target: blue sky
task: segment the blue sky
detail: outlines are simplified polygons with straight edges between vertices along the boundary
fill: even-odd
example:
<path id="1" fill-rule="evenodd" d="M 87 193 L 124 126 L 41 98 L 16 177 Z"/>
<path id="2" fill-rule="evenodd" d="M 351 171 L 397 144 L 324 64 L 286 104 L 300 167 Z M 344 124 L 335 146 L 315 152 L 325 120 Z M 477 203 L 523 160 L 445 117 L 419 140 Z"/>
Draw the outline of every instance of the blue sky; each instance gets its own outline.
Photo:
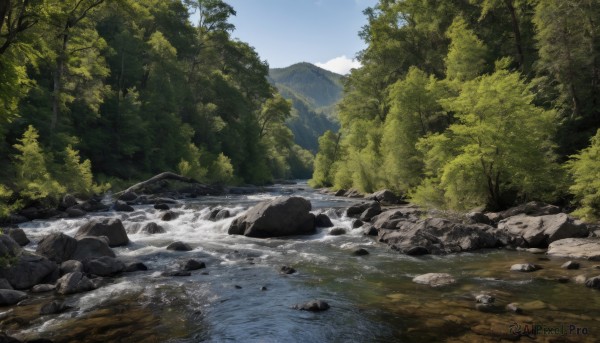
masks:
<path id="1" fill-rule="evenodd" d="M 366 17 L 361 13 L 364 9 L 375 5 L 378 0 L 224 0 L 236 9 L 237 15 L 229 20 L 237 27 L 232 36 L 248 43 L 255 48 L 262 60 L 267 60 L 271 68 L 285 67 L 298 62 L 310 62 L 329 70 L 343 74 L 347 73 L 351 67 L 358 67 L 357 61 L 351 61 L 359 51 L 365 48 L 364 42 L 357 36 L 361 28 L 366 22 Z"/>

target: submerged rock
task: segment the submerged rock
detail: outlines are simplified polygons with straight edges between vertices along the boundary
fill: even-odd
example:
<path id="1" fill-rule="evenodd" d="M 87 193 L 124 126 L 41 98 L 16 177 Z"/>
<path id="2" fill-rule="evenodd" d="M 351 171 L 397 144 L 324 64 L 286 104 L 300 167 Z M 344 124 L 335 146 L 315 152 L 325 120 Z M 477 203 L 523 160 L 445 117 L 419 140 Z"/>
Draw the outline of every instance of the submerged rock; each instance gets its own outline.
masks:
<path id="1" fill-rule="evenodd" d="M 419 284 L 423 284 L 428 285 L 432 287 L 439 287 L 449 285 L 456 283 L 456 281 L 450 274 L 444 273 L 429 273 L 421 275 L 414 277 L 412 281 Z"/>
<path id="2" fill-rule="evenodd" d="M 322 300 L 313 300 L 303 304 L 297 304 L 293 307 L 296 309 L 305 311 L 318 312 L 328 310 L 330 307 L 328 303 Z"/>
<path id="3" fill-rule="evenodd" d="M 359 248 L 359 249 L 354 250 L 352 254 L 355 256 L 365 256 L 370 254 L 367 250 L 363 248 Z"/>
<path id="4" fill-rule="evenodd" d="M 531 272 L 536 271 L 540 269 L 542 269 L 541 266 L 530 263 L 525 263 L 521 264 L 516 264 L 512 265 L 510 269 L 511 271 L 526 272 Z"/>
<path id="5" fill-rule="evenodd" d="M 126 265 L 125 268 L 124 272 L 129 272 L 144 271 L 148 270 L 148 268 L 144 263 L 140 262 L 133 262 Z"/>
<path id="6" fill-rule="evenodd" d="M 48 315 L 61 313 L 73 307 L 67 306 L 64 302 L 57 300 L 56 300 L 49 303 L 44 304 L 41 308 L 39 314 L 42 315 Z"/>
<path id="7" fill-rule="evenodd" d="M 163 227 L 153 222 L 149 222 L 145 226 L 141 228 L 139 232 L 149 234 L 159 234 L 164 233 L 167 231 Z"/>
<path id="8" fill-rule="evenodd" d="M 600 276 L 596 276 L 588 279 L 585 282 L 585 286 L 590 288 L 599 289 L 600 289 Z"/>
<path id="9" fill-rule="evenodd" d="M 346 230 L 343 228 L 342 228 L 336 227 L 338 228 L 334 228 L 329 231 L 329 235 L 334 236 L 344 235 L 346 234 Z"/>
<path id="10" fill-rule="evenodd" d="M 74 238 L 78 238 L 86 236 L 106 236 L 108 240 L 109 247 L 113 247 L 127 245 L 129 241 L 126 231 L 120 219 L 114 218 L 100 220 L 94 219 L 80 227 Z"/>
<path id="11" fill-rule="evenodd" d="M 569 269 L 573 270 L 574 269 L 578 269 L 580 268 L 580 264 L 577 262 L 572 261 L 568 261 L 561 265 L 561 268 L 565 269 Z"/>
<path id="12" fill-rule="evenodd" d="M 167 246 L 166 248 L 167 250 L 180 251 L 189 251 L 193 250 L 192 247 L 185 243 L 180 241 L 175 241 Z"/>
<path id="13" fill-rule="evenodd" d="M 181 267 L 183 271 L 191 271 L 206 268 L 206 266 L 204 262 L 195 260 L 196 259 L 190 259 L 182 263 L 182 267 Z"/>
<path id="14" fill-rule="evenodd" d="M 280 273 L 289 275 L 290 274 L 296 273 L 296 270 L 294 268 L 287 266 L 282 266 L 280 270 Z"/>
<path id="15" fill-rule="evenodd" d="M 170 210 L 170 208 L 168 204 L 164 203 L 157 203 L 153 205 L 154 209 L 168 211 L 166 210 Z"/>
<path id="16" fill-rule="evenodd" d="M 124 201 L 118 200 L 114 203 L 113 209 L 114 208 L 115 211 L 124 212 L 133 212 L 134 210 L 135 209 Z"/>
<path id="17" fill-rule="evenodd" d="M 178 215 L 177 213 L 170 210 L 168 210 L 161 216 L 161 220 L 166 221 L 170 221 L 175 219 L 179 216 Z"/>
<path id="18" fill-rule="evenodd" d="M 31 292 L 34 293 L 42 293 L 47 292 L 54 291 L 56 287 L 56 285 L 52 284 L 39 284 L 32 287 Z"/>
<path id="19" fill-rule="evenodd" d="M 160 275 L 167 277 L 180 277 L 191 276 L 191 273 L 188 271 L 165 271 Z"/>
<path id="20" fill-rule="evenodd" d="M 271 237 L 296 235 L 311 234 L 315 233 L 315 215 L 309 212 L 311 209 L 311 203 L 306 199 L 299 197 L 280 197 L 273 200 L 265 201 L 258 204 L 251 208 L 243 215 L 235 219 L 230 226 L 228 230 L 228 234 L 244 235 L 250 237 L 266 238 Z"/>

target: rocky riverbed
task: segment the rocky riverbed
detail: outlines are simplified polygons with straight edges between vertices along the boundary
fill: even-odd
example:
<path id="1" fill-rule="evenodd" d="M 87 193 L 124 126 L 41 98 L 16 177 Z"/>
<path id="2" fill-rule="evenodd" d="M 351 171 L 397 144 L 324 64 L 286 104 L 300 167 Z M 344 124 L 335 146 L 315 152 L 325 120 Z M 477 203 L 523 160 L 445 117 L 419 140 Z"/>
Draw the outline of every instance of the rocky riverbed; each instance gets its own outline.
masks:
<path id="1" fill-rule="evenodd" d="M 91 212 L 77 218 L 61 218 L 24 222 L 0 235 L 0 330 L 4 333 L 0 340 L 69 342 L 144 341 L 150 342 L 243 341 L 311 341 L 405 342 L 515 340 L 592 342 L 600 331 L 600 282 L 599 239 L 595 237 L 595 227 L 575 220 L 555 206 L 532 202 L 500 213 L 470 213 L 465 216 L 423 210 L 407 204 L 388 192 L 379 192 L 366 199 L 315 192 L 303 184 L 274 187 L 253 195 L 236 189 L 235 194 L 201 196 L 187 200 L 163 198 L 147 201 L 148 197 L 130 192 L 102 204 L 109 212 Z"/>

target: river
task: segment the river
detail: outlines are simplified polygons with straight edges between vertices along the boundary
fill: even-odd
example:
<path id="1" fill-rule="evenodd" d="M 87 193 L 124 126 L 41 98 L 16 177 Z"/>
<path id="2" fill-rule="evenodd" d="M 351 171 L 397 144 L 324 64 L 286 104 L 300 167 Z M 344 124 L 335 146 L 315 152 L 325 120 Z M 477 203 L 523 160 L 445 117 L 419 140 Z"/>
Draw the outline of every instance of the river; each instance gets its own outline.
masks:
<path id="1" fill-rule="evenodd" d="M 60 298 L 73 309 L 57 315 L 38 316 L 40 306 L 55 298 L 50 294 L 35 294 L 19 306 L 0 308 L 0 329 L 20 339 L 46 338 L 58 342 L 422 342 L 453 341 L 459 342 L 514 340 L 519 338 L 515 331 L 531 335 L 520 340 L 594 342 L 600 335 L 600 293 L 573 282 L 577 275 L 595 276 L 600 273 L 591 262 L 583 261 L 581 270 L 564 270 L 559 267 L 566 260 L 522 251 L 492 250 L 443 256 L 410 257 L 391 250 L 371 237 L 364 236 L 361 228 L 352 229 L 352 219 L 343 216 L 343 210 L 359 200 L 329 196 L 316 192 L 303 183 L 277 186 L 262 194 L 206 197 L 183 201 L 171 208 L 180 214 L 174 221 L 160 222 L 160 212 L 149 205 L 134 206 L 135 212 L 112 212 L 89 215 L 83 218 L 28 222 L 20 225 L 34 243 L 53 230 L 74 235 L 78 228 L 93 217 L 119 217 L 129 231 L 130 245 L 114 249 L 120 259 L 143 262 L 150 269 L 107 279 L 106 285 L 93 291 Z M 327 235 L 331 228 L 320 228 L 316 235 L 275 239 L 259 239 L 227 235 L 227 229 L 233 218 L 214 222 L 206 219 L 212 208 L 223 207 L 236 216 L 260 201 L 288 194 L 305 197 L 311 201 L 314 213 L 325 212 L 337 227 L 346 228 L 347 234 L 339 236 Z M 412 277 L 429 272 L 448 272 L 458 280 L 456 284 L 438 288 L 412 283 Z M 184 277 L 163 277 L 161 271 L 175 268 L 180 262 L 190 258 L 204 261 L 207 267 Z M 314 299 L 326 300 L 331 307 L 328 311 L 315 313 L 296 310 L 292 306 Z M 496 299 L 494 307 L 483 312 L 476 309 L 475 295 L 483 293 L 492 294 Z M 147 222 L 157 222 L 166 229 L 166 233 L 150 235 L 131 232 Z M 544 268 L 534 273 L 509 272 L 511 264 L 531 261 Z M 164 247 L 175 240 L 186 242 L 194 248 L 188 252 L 169 251 Z M 504 310 L 506 304 L 517 302 L 524 312 L 519 314 Z M 279 272 L 282 266 L 294 267 L 298 272 L 287 276 Z M 356 257 L 351 253 L 358 248 L 365 248 L 371 254 Z M 571 278 L 567 283 L 557 282 L 559 275 Z"/>

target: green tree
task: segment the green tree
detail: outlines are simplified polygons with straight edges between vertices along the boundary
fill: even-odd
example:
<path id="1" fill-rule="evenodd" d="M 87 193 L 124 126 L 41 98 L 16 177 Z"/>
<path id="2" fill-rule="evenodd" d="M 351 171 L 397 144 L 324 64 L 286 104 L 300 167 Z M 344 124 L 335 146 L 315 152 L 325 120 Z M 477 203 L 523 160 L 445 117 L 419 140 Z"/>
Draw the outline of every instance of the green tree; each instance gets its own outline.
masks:
<path id="1" fill-rule="evenodd" d="M 491 75 L 482 76 L 471 81 L 464 83 L 459 96 L 442 102 L 445 109 L 454 112 L 457 122 L 451 125 L 443 135 L 436 135 L 426 138 L 422 145 L 431 148 L 427 152 L 428 170 L 439 183 L 437 187 L 443 191 L 445 205 L 450 208 L 462 210 L 484 205 L 491 209 L 498 209 L 512 204 L 517 198 L 521 200 L 534 199 L 551 199 L 558 173 L 558 168 L 552 151 L 553 145 L 551 141 L 555 129 L 556 115 L 554 111 L 547 111 L 533 104 L 534 95 L 530 86 L 515 73 L 500 70 Z M 413 199 L 424 199 L 418 193 Z M 422 188 L 418 190 L 431 192 Z"/>
<path id="2" fill-rule="evenodd" d="M 39 136 L 37 130 L 30 125 L 19 140 L 19 144 L 15 144 L 14 147 L 20 153 L 14 156 L 17 175 L 15 182 L 16 189 L 20 197 L 28 202 L 35 201 L 48 202 L 52 203 L 59 196 L 65 192 L 65 188 L 58 183 L 50 174 L 47 168 L 47 164 L 42 149 L 39 145 L 38 140 Z"/>
<path id="3" fill-rule="evenodd" d="M 573 214 L 585 220 L 590 221 L 597 220 L 600 215 L 600 130 L 598 130 L 595 136 L 592 137 L 590 146 L 582 150 L 577 154 L 573 155 L 566 165 L 573 182 L 569 189 L 574 196 L 579 207 Z"/>
<path id="4" fill-rule="evenodd" d="M 65 152 L 64 164 L 62 165 L 60 177 L 61 185 L 65 188 L 67 192 L 76 194 L 80 196 L 89 196 L 101 192 L 110 186 L 101 187 L 95 184 L 93 180 L 91 161 L 88 158 L 82 161 L 78 151 L 73 149 L 70 145 L 66 147 Z"/>
<path id="5" fill-rule="evenodd" d="M 314 170 L 312 178 L 309 182 L 310 187 L 329 187 L 333 185 L 335 172 L 334 164 L 338 158 L 341 134 L 336 134 L 329 130 L 328 129 L 319 139 L 319 151 L 316 156 L 314 162 Z"/>
<path id="6" fill-rule="evenodd" d="M 483 42 L 477 37 L 473 31 L 469 29 L 465 20 L 461 17 L 457 17 L 449 28 L 447 34 L 451 41 L 447 57 L 445 61 L 446 65 L 446 75 L 448 79 L 462 81 L 471 80 L 480 74 L 484 69 L 486 62 L 487 49 Z"/>

